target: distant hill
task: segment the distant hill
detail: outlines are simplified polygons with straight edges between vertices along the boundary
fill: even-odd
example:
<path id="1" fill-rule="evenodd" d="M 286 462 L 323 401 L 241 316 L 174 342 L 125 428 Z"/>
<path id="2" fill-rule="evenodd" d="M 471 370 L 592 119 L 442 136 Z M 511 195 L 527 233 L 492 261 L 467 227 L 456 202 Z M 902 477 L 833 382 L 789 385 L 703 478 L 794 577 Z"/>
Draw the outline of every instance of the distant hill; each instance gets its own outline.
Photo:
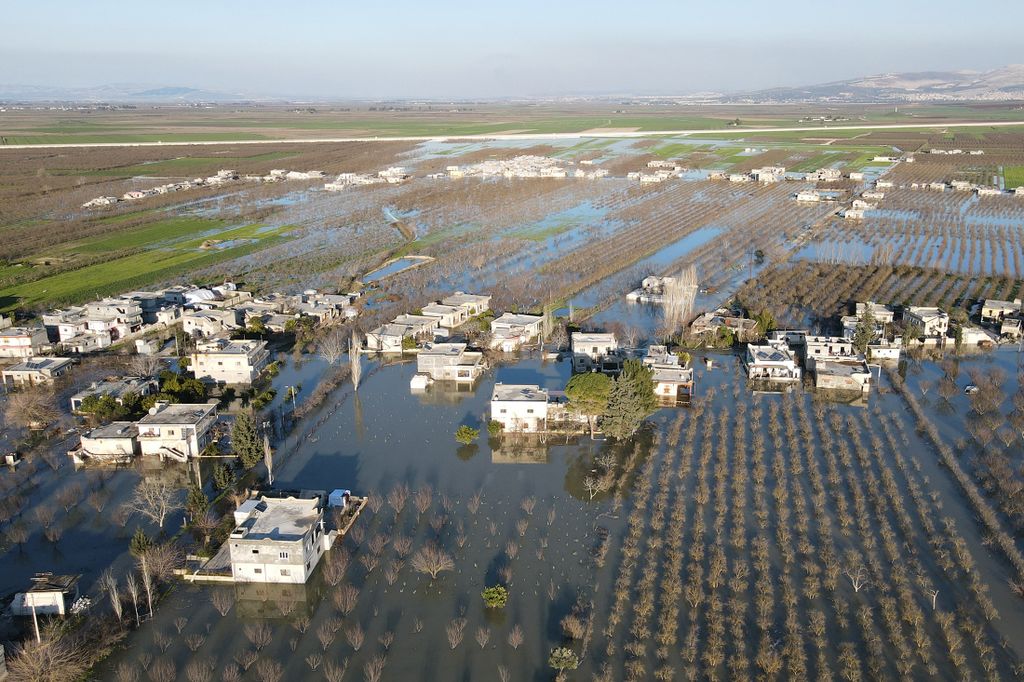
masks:
<path id="1" fill-rule="evenodd" d="M 784 87 L 733 94 L 721 97 L 723 101 L 733 102 L 768 101 L 791 102 L 896 101 L 999 101 L 1024 99 L 1024 64 L 1016 64 L 985 72 L 965 71 L 944 71 L 908 73 L 890 73 L 801 87 Z"/>
<path id="2" fill-rule="evenodd" d="M 0 84 L 0 102 L 13 103 L 17 102 L 30 103 L 50 102 L 83 103 L 218 103 L 228 102 L 265 101 L 269 99 L 238 93 L 227 93 L 180 86 L 162 86 L 127 84 L 111 84 L 92 87 L 71 88 L 10 84 Z"/>

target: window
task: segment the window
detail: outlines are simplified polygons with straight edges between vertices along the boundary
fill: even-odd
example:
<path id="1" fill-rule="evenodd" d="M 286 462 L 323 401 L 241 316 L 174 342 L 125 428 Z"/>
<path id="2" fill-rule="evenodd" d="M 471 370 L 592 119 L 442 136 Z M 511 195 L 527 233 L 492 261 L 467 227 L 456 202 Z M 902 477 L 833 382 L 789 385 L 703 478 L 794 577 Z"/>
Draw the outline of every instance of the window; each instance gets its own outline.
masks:
<path id="1" fill-rule="evenodd" d="M 255 574 L 262 574 L 263 570 L 262 568 L 255 568 L 254 571 Z"/>
<path id="2" fill-rule="evenodd" d="M 503 414 L 507 413 L 507 410 L 503 408 L 499 410 L 500 415 L 501 414 Z"/>
<path id="3" fill-rule="evenodd" d="M 289 557 L 289 552 L 285 551 L 281 551 L 280 553 L 279 551 L 279 558 L 282 559 L 288 559 Z"/>
<path id="4" fill-rule="evenodd" d="M 259 554 L 259 550 L 258 548 L 256 549 L 252 549 L 252 554 Z"/>
<path id="5" fill-rule="evenodd" d="M 290 576 L 290 569 L 289 569 L 284 568 L 280 569 L 280 575 L 283 576 Z"/>
<path id="6" fill-rule="evenodd" d="M 535 411 L 531 408 L 528 408 L 527 411 L 528 414 L 533 414 L 534 412 Z"/>

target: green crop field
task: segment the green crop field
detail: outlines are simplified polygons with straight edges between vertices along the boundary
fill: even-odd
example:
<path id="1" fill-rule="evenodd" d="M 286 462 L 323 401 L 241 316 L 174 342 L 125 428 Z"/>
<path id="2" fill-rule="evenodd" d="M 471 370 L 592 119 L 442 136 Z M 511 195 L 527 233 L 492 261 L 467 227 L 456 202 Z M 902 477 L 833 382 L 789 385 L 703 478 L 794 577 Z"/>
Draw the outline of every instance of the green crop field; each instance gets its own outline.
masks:
<path id="1" fill-rule="evenodd" d="M 146 163 L 91 170 L 64 169 L 53 171 L 57 175 L 121 177 L 152 176 L 190 177 L 194 174 L 204 172 L 209 169 L 227 167 L 238 161 L 254 162 L 271 161 L 293 158 L 297 155 L 292 152 L 268 152 L 268 153 L 250 156 L 184 157 Z"/>
<path id="2" fill-rule="evenodd" d="M 1003 172 L 1005 188 L 1008 189 L 1013 189 L 1020 186 L 1024 186 L 1024 166 L 1012 166 L 1004 168 Z"/>
<path id="3" fill-rule="evenodd" d="M 123 235 L 94 240 L 79 245 L 79 250 L 103 251 L 105 243 L 116 244 L 117 248 L 148 247 L 144 251 L 49 276 L 0 290 L 0 310 L 7 311 L 19 306 L 26 306 L 79 303 L 96 297 L 121 293 L 128 290 L 169 279 L 187 272 L 251 253 L 284 240 L 291 226 L 269 229 L 259 225 L 250 225 L 221 230 L 215 234 L 217 240 L 230 244 L 227 248 L 202 248 L 206 236 L 157 245 L 153 243 L 214 231 L 225 226 L 225 222 L 200 219 L 174 218 Z"/>

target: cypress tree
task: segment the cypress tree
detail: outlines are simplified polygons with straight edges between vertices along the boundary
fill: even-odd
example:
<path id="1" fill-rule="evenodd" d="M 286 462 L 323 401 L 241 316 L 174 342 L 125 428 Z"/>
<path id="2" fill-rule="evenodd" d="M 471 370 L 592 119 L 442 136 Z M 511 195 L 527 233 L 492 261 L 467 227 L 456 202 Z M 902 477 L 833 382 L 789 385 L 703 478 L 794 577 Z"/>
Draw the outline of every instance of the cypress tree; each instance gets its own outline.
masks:
<path id="1" fill-rule="evenodd" d="M 635 434 L 645 418 L 657 410 L 657 400 L 653 383 L 653 371 L 638 360 L 630 359 L 624 363 L 623 370 L 613 383 L 608 401 L 608 405 L 602 420 L 602 430 L 608 435 L 620 440 L 629 438 Z"/>
<path id="2" fill-rule="evenodd" d="M 232 446 L 234 454 L 239 458 L 244 468 L 248 470 L 254 467 L 263 459 L 264 453 L 263 444 L 257 432 L 254 420 L 251 414 L 244 412 L 236 416 L 232 430 Z"/>

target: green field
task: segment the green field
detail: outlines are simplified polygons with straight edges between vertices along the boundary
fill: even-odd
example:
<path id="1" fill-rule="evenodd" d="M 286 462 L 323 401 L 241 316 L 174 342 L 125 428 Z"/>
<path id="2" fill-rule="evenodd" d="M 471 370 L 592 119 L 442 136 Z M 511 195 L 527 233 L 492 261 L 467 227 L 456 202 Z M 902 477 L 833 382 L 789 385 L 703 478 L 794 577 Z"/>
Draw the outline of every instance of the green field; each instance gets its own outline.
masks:
<path id="1" fill-rule="evenodd" d="M 107 133 L 83 134 L 28 135 L 0 133 L 4 144 L 14 145 L 61 144 L 89 144 L 106 143 L 111 144 L 173 142 L 227 142 L 268 139 L 267 136 L 257 133 L 232 132 L 216 133 L 136 133 L 111 132 Z"/>
<path id="2" fill-rule="evenodd" d="M 1008 189 L 1013 189 L 1020 186 L 1024 186 L 1024 166 L 1012 166 L 1004 168 L 1003 172 L 1005 188 Z"/>
<path id="3" fill-rule="evenodd" d="M 270 152 L 251 156 L 183 157 L 133 165 L 91 170 L 61 169 L 52 172 L 57 175 L 118 177 L 155 176 L 188 177 L 204 172 L 212 168 L 222 168 L 231 166 L 236 162 L 260 162 L 294 158 L 297 154 L 290 152 Z"/>
<path id="4" fill-rule="evenodd" d="M 79 303 L 99 296 L 112 295 L 172 278 L 190 271 L 248 254 L 284 240 L 291 225 L 269 230 L 260 225 L 250 225 L 221 230 L 226 224 L 221 221 L 187 218 L 175 218 L 151 225 L 134 232 L 84 242 L 76 247 L 80 251 L 104 252 L 106 244 L 115 244 L 119 250 L 131 247 L 154 246 L 142 252 L 46 277 L 0 290 L 0 310 L 7 311 L 19 306 Z M 218 230 L 215 239 L 231 243 L 230 247 L 217 249 L 201 249 L 205 238 L 194 235 Z M 186 236 L 194 237 L 168 244 L 161 243 Z"/>

